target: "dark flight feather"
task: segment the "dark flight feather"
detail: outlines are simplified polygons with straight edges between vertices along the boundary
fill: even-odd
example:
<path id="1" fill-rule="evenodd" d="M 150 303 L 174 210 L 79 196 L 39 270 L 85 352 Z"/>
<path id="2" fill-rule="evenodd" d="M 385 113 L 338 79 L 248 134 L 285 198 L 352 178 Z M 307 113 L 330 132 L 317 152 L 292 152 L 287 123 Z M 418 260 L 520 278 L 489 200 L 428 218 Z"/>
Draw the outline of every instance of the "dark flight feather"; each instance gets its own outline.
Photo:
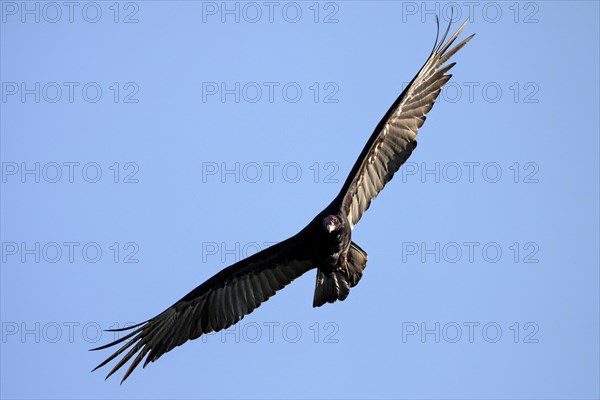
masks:
<path id="1" fill-rule="evenodd" d="M 465 45 L 474 35 L 469 36 L 448 51 L 466 25 L 466 20 L 448 40 L 444 42 L 449 30 L 449 25 L 440 42 L 435 44 L 432 52 L 419 72 L 396 100 L 377 126 L 351 171 L 336 200 L 342 202 L 342 208 L 353 228 L 369 207 L 371 202 L 391 179 L 401 166 L 409 157 L 417 144 L 416 138 L 418 130 L 423 124 L 442 88 L 452 75 L 446 74 L 455 64 L 443 65 L 448 59 Z"/>
<path id="2" fill-rule="evenodd" d="M 169 308 L 157 316 L 143 323 L 127 328 L 116 329 L 112 331 L 134 330 L 116 341 L 91 350 L 100 350 L 125 342 L 125 344 L 93 370 L 103 366 L 124 352 L 129 350 L 108 374 L 106 379 L 133 358 L 121 382 L 123 382 L 146 356 L 144 367 L 150 362 L 154 362 L 165 353 L 180 345 L 205 333 L 220 331 L 236 323 L 292 281 L 314 267 L 310 261 L 303 259 L 304 249 L 300 234 L 266 249 L 223 270 L 193 290 Z"/>

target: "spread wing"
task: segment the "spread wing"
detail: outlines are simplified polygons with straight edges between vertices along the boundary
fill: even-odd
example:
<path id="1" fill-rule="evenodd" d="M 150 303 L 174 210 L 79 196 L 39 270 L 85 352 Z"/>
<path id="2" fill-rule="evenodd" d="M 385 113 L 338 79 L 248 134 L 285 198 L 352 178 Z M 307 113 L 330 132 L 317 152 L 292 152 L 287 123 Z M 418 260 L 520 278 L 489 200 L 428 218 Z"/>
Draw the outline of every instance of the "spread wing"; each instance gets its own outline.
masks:
<path id="1" fill-rule="evenodd" d="M 113 330 L 117 331 L 132 330 L 127 335 L 111 343 L 91 350 L 104 349 L 125 342 L 117 351 L 94 369 L 100 368 L 124 352 L 128 350 L 106 377 L 110 376 L 135 356 L 121 382 L 123 382 L 145 357 L 144 367 L 151 361 L 153 362 L 167 352 L 189 340 L 195 339 L 205 333 L 219 331 L 236 323 L 271 297 L 279 290 L 312 268 L 312 263 L 302 258 L 302 239 L 297 235 L 268 248 L 221 271 L 196 288 L 176 303 L 152 319 L 132 327 Z"/>
<path id="2" fill-rule="evenodd" d="M 430 55 L 421 69 L 390 108 L 378 125 L 363 150 L 335 201 L 340 201 L 352 229 L 369 207 L 371 202 L 392 178 L 394 174 L 408 158 L 416 146 L 417 131 L 423 124 L 442 88 L 451 76 L 448 72 L 456 63 L 443 65 L 475 35 L 468 37 L 450 49 L 466 24 L 466 20 L 456 32 L 445 42 L 450 26 L 449 25 L 440 42 L 436 42 Z"/>

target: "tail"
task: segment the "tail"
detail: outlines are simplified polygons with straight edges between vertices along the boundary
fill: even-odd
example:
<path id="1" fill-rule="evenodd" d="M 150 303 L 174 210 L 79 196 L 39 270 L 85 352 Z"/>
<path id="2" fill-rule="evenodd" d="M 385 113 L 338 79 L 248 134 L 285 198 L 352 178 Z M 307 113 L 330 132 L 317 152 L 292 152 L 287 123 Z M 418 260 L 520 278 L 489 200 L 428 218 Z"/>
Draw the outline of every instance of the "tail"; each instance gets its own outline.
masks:
<path id="1" fill-rule="evenodd" d="M 325 272 L 320 269 L 317 270 L 316 285 L 313 303 L 313 307 L 319 307 L 326 303 L 332 303 L 337 300 L 344 301 L 348 295 L 351 287 L 355 286 L 361 278 L 367 262 L 367 254 L 357 245 L 352 241 L 348 252 L 347 265 L 345 269 L 344 268 L 337 270 Z"/>

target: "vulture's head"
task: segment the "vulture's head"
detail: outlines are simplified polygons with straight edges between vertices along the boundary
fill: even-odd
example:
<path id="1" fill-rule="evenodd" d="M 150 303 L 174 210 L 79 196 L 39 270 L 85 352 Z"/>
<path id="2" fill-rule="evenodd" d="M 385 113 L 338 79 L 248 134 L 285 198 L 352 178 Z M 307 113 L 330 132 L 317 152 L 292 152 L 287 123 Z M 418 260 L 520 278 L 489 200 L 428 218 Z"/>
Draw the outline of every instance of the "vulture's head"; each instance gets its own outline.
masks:
<path id="1" fill-rule="evenodd" d="M 338 216 L 334 215 L 328 215 L 323 221 L 323 227 L 326 232 L 331 233 L 338 231 L 342 226 L 342 222 Z"/>

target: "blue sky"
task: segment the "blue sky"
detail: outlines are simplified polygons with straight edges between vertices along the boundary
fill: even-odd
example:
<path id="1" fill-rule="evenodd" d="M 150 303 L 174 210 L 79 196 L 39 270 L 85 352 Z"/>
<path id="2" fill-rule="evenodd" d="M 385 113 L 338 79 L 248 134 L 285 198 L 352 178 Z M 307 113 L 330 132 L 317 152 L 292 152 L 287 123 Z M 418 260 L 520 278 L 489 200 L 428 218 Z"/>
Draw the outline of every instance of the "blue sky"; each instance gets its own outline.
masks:
<path id="1" fill-rule="evenodd" d="M 104 381 L 107 370 L 88 372 L 110 353 L 86 351 L 115 338 L 100 331 L 153 317 L 224 266 L 297 232 L 332 200 L 379 119 L 425 61 L 435 38 L 435 13 L 441 14 L 444 27 L 451 12 L 448 3 L 396 2 L 219 2 L 167 1 L 46 3 L 1 1 L 1 264 L 1 398 L 599 398 L 599 120 L 599 7 L 597 2 L 456 2 L 460 19 L 471 18 L 463 35 L 478 34 L 455 58 L 454 75 L 419 133 L 419 147 L 357 225 L 352 239 L 370 254 L 365 275 L 346 301 L 313 309 L 314 272 L 307 273 L 224 334 L 209 335 L 174 350 L 118 386 L 120 376 Z"/>

